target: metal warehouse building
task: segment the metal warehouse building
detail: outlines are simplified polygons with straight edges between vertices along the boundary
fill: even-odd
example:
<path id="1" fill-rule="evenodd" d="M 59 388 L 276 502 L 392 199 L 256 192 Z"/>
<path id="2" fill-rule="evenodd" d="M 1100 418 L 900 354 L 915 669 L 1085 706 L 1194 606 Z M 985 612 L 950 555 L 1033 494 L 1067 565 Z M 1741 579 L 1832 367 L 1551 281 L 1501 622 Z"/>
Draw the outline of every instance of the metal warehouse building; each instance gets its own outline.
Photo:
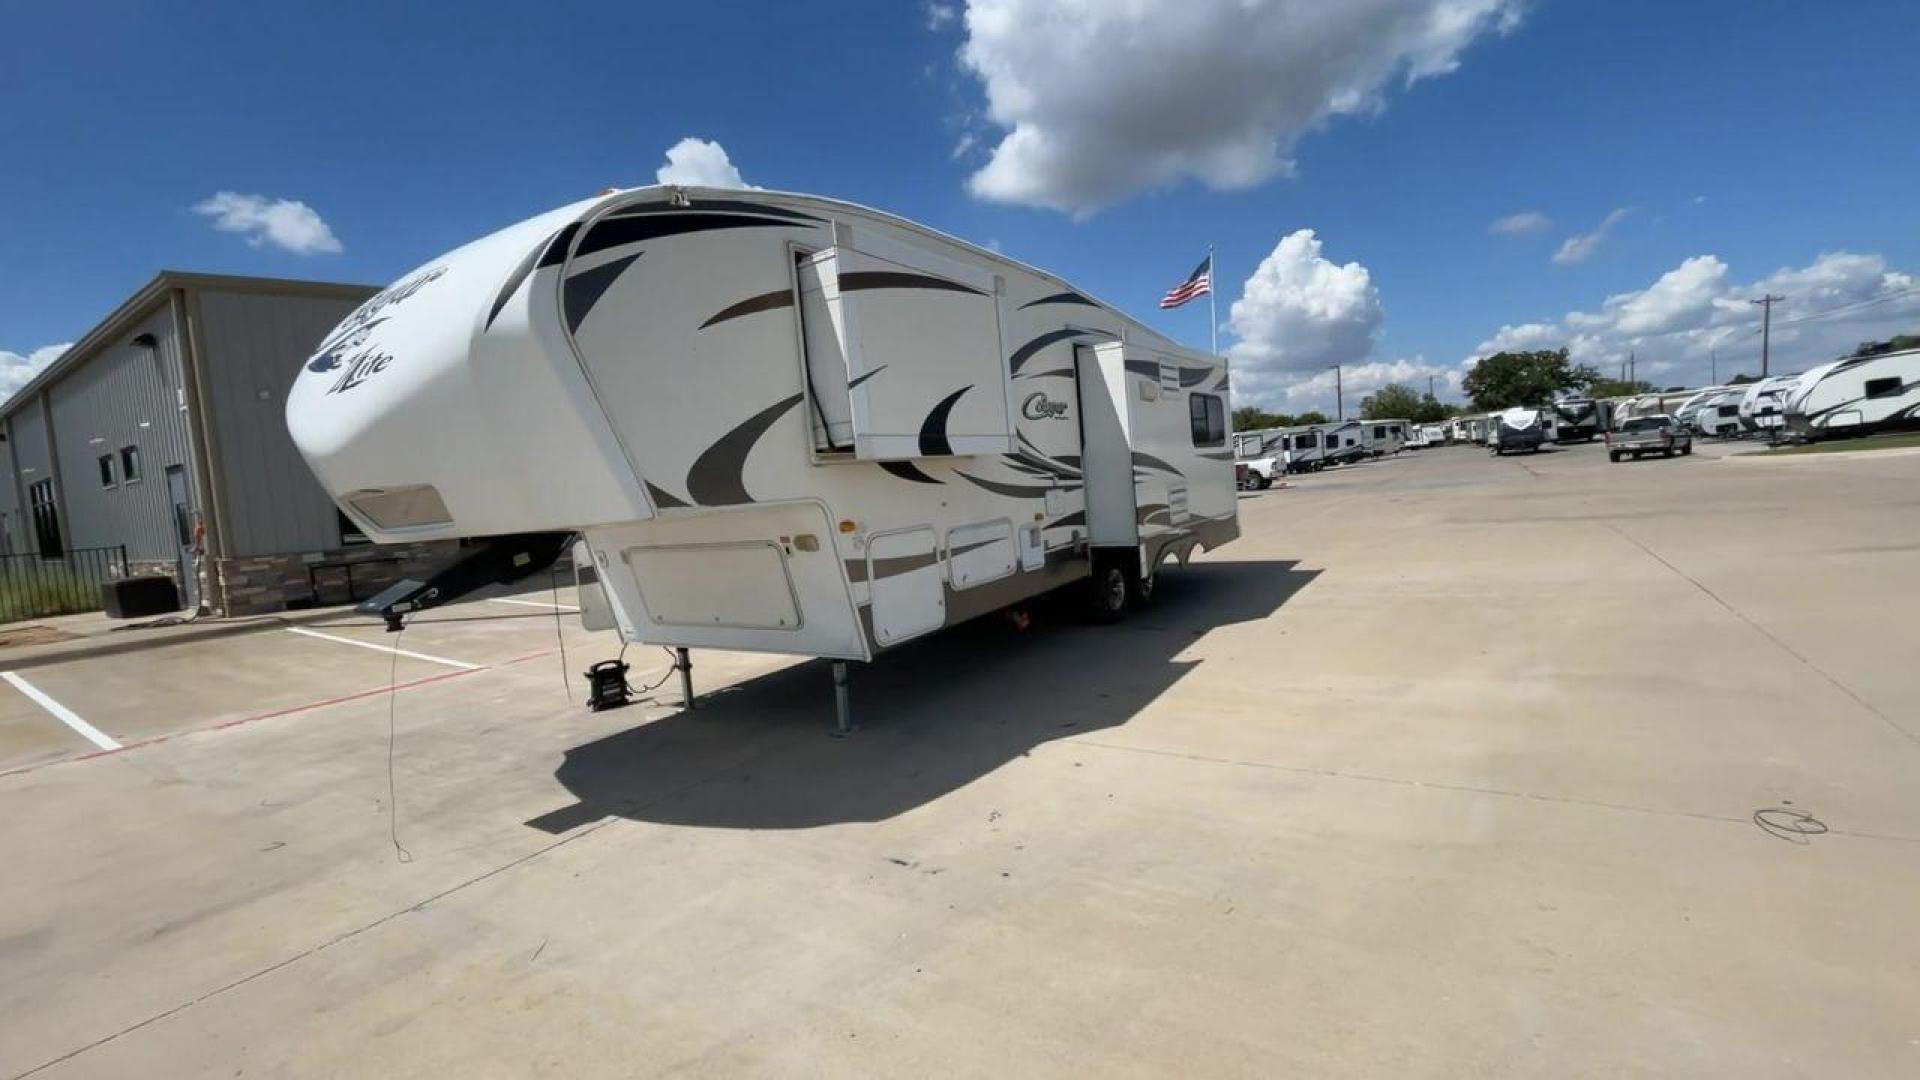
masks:
<path id="1" fill-rule="evenodd" d="M 0 464 L 12 481 L 0 487 L 0 547 L 11 565 L 82 567 L 105 558 L 118 573 L 164 573 L 176 578 L 187 604 L 227 615 L 273 611 L 318 600 L 336 603 L 385 585 L 445 553 L 446 546 L 373 547 L 337 510 L 316 482 L 287 435 L 283 409 L 290 382 L 327 332 L 377 290 L 365 286 L 162 271 L 0 408 Z"/>

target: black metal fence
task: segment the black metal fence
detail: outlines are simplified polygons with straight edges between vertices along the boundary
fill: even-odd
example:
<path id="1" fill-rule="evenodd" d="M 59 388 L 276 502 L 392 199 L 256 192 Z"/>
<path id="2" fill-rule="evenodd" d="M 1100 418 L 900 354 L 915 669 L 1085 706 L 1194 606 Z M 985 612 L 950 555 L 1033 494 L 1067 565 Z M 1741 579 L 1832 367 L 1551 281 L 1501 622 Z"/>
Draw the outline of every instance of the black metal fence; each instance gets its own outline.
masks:
<path id="1" fill-rule="evenodd" d="M 0 623 L 102 609 L 102 585 L 127 573 L 126 547 L 122 546 L 91 548 L 72 548 L 55 557 L 44 558 L 34 553 L 0 556 Z"/>

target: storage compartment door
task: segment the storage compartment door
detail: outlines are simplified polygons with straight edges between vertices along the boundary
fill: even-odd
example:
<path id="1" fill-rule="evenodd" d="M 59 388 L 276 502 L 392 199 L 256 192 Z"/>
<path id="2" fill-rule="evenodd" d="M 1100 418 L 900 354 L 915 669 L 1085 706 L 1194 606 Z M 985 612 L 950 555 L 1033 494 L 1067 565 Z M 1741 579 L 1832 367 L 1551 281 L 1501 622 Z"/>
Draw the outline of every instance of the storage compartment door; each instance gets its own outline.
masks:
<path id="1" fill-rule="evenodd" d="M 943 574 L 937 550 L 937 535 L 930 526 L 873 535 L 868 542 L 868 578 L 874 636 L 879 645 L 890 646 L 942 627 L 945 620 Z"/>
<path id="2" fill-rule="evenodd" d="M 974 587 L 1010 576 L 1014 571 L 1016 560 L 1013 525 L 1009 519 L 1001 519 L 954 528 L 948 531 L 947 546 L 948 579 L 955 590 Z"/>
<path id="3" fill-rule="evenodd" d="M 747 541 L 630 547 L 622 554 L 632 571 L 640 599 L 651 620 L 664 626 L 711 627 L 759 630 L 798 630 L 801 625 L 801 612 L 782 548 L 773 542 Z"/>
<path id="4" fill-rule="evenodd" d="M 846 359 L 854 451 L 863 461 L 1012 453 L 1015 448 L 1000 327 L 999 280 L 982 266 L 960 262 L 874 234 L 855 231 L 852 243 L 831 251 L 835 282 L 824 290 Z"/>

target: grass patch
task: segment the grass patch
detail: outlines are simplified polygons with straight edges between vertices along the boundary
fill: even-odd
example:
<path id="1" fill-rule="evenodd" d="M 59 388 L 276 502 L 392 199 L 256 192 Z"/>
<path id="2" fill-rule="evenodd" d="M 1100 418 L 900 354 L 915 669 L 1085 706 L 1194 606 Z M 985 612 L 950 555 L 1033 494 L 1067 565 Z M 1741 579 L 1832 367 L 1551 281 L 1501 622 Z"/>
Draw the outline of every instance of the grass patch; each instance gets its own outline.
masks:
<path id="1" fill-rule="evenodd" d="M 0 572 L 0 624 L 94 610 L 101 608 L 100 583 L 96 580 L 57 563 L 50 562 L 30 567 L 8 567 Z"/>
<path id="2" fill-rule="evenodd" d="M 1903 434 L 1829 440 L 1821 442 L 1782 448 L 1763 452 L 1763 456 L 1776 456 L 1915 448 L 1920 448 L 1920 432 Z"/>

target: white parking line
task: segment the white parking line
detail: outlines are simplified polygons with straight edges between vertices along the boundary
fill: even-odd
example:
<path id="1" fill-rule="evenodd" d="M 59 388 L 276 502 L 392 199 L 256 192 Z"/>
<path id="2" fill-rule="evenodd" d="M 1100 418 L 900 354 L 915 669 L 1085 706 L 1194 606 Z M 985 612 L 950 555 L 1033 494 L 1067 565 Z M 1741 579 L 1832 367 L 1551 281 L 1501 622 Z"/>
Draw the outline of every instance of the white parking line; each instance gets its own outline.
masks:
<path id="1" fill-rule="evenodd" d="M 577 607 L 538 601 L 499 597 L 501 598 L 489 598 L 490 602 L 525 606 L 576 613 L 581 610 Z"/>
<path id="2" fill-rule="evenodd" d="M 63 705 L 32 685 L 12 671 L 0 672 L 0 678 L 12 685 L 74 731 L 101 749 L 110 751 L 121 749 L 121 744 L 88 723 Z"/>
<path id="3" fill-rule="evenodd" d="M 290 632 L 304 636 L 368 649 L 466 670 L 478 670 L 481 665 L 381 645 L 342 636 L 338 636 L 300 627 L 285 627 Z"/>

